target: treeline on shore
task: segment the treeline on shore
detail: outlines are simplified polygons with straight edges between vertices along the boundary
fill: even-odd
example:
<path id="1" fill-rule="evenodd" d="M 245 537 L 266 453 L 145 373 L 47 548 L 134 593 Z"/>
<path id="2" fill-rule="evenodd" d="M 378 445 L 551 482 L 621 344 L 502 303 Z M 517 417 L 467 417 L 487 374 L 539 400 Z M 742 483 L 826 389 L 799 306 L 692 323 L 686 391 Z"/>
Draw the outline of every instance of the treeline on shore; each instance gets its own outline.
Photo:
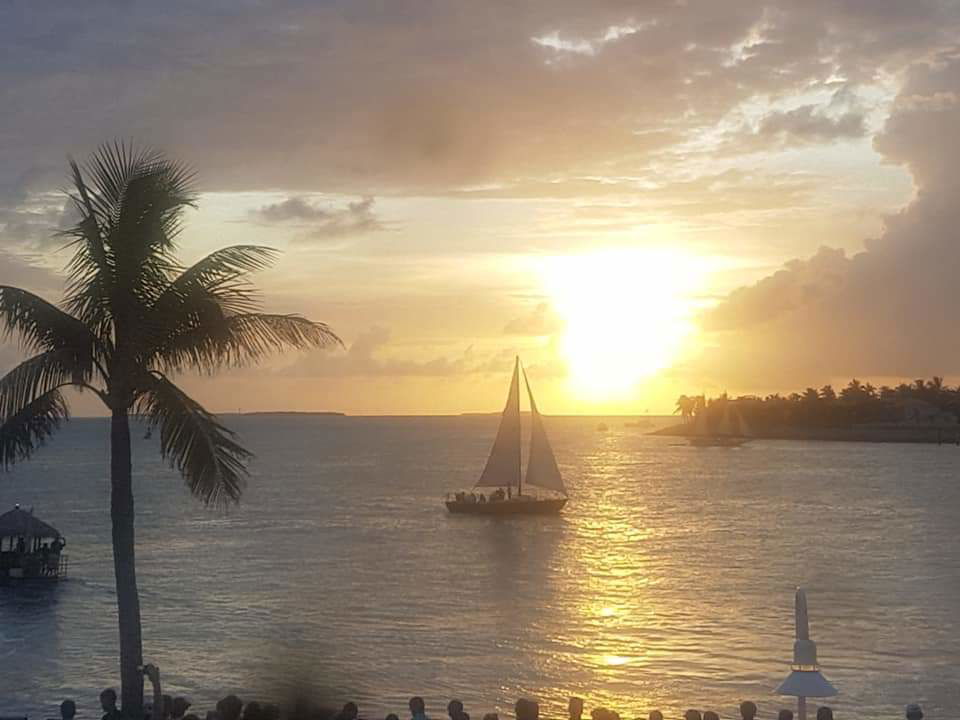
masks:
<path id="1" fill-rule="evenodd" d="M 677 399 L 676 408 L 684 423 L 693 423 L 700 413 L 707 413 L 707 422 L 714 428 L 726 409 L 732 405 L 751 428 L 761 434 L 766 430 L 785 428 L 812 429 L 841 429 L 862 426 L 944 427 L 956 424 L 960 415 L 960 387 L 948 387 L 941 377 L 935 376 L 929 380 L 917 379 L 910 383 L 904 382 L 894 387 L 885 385 L 879 387 L 853 379 L 838 392 L 830 384 L 818 389 L 810 387 L 787 395 L 773 394 L 762 397 L 749 395 L 731 398 L 724 394 L 716 398 L 682 395 Z"/>

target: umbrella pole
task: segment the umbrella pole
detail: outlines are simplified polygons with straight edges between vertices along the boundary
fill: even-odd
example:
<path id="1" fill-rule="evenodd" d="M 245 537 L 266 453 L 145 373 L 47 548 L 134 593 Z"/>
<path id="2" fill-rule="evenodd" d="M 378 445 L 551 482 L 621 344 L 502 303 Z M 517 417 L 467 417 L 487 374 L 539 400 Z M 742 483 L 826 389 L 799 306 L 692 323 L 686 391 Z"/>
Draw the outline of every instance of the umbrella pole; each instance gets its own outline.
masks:
<path id="1" fill-rule="evenodd" d="M 798 720 L 806 720 L 807 716 L 806 705 L 806 697 L 800 696 L 798 699 Z"/>

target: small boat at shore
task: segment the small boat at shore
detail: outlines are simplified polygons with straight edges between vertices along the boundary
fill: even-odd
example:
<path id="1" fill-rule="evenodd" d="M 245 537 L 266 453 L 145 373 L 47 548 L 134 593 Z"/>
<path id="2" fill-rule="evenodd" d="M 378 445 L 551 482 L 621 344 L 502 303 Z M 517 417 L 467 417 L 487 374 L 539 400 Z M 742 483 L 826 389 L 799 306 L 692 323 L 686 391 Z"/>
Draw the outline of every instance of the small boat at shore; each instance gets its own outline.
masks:
<path id="1" fill-rule="evenodd" d="M 539 515 L 559 513 L 567 503 L 566 489 L 524 370 L 523 377 L 528 392 L 531 423 L 529 457 L 525 480 L 522 476 L 522 441 L 519 385 L 521 366 L 517 357 L 507 400 L 495 440 L 483 471 L 472 492 L 459 492 L 447 496 L 445 504 L 449 512 L 457 514 L 490 515 Z"/>
<path id="2" fill-rule="evenodd" d="M 693 431 L 689 439 L 689 444 L 698 447 L 739 447 L 748 442 L 752 435 L 750 429 L 742 415 L 733 403 L 725 400 L 720 423 L 714 432 L 710 430 L 706 408 L 702 408 L 695 418 Z"/>
<path id="3" fill-rule="evenodd" d="M 32 510 L 26 511 L 17 504 L 13 509 L 0 516 L 0 583 L 18 580 L 34 580 L 55 581 L 66 577 L 67 557 L 62 551 L 66 544 L 65 539 L 57 529 L 35 517 Z"/>

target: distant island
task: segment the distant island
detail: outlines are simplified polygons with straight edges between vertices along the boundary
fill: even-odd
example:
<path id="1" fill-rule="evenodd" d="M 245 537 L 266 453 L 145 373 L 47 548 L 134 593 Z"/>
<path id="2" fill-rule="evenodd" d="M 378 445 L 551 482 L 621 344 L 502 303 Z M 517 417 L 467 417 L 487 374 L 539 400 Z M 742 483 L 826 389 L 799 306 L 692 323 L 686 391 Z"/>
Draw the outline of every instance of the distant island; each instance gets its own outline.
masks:
<path id="1" fill-rule="evenodd" d="M 749 428 L 750 435 L 761 438 L 877 442 L 960 443 L 960 387 L 945 386 L 942 376 L 928 380 L 918 379 L 910 383 L 904 382 L 895 387 L 885 386 L 878 387 L 853 379 L 837 393 L 831 384 L 785 395 L 774 394 L 763 397 L 749 395 L 731 398 L 724 394 L 716 398 L 682 395 L 677 401 L 676 410 L 681 416 L 681 422 L 653 432 L 658 435 L 690 436 L 696 424 L 717 427 L 726 408 L 733 404 Z M 706 413 L 706 419 L 700 420 L 700 413 Z"/>
<path id="2" fill-rule="evenodd" d="M 250 412 L 243 412 L 238 414 L 248 416 L 328 416 L 345 417 L 346 413 L 342 412 L 328 411 L 252 411 Z"/>

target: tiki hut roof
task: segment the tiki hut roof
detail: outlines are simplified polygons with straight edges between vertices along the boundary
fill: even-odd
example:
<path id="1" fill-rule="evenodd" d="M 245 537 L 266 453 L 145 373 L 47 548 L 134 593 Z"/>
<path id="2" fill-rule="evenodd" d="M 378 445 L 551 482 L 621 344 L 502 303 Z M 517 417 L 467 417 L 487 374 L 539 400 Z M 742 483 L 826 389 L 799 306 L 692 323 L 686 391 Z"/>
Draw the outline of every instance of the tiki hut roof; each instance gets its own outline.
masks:
<path id="1" fill-rule="evenodd" d="M 60 532 L 48 524 L 34 517 L 32 510 L 28 512 L 16 505 L 13 509 L 0 516 L 0 537 L 18 536 L 60 538 Z"/>

